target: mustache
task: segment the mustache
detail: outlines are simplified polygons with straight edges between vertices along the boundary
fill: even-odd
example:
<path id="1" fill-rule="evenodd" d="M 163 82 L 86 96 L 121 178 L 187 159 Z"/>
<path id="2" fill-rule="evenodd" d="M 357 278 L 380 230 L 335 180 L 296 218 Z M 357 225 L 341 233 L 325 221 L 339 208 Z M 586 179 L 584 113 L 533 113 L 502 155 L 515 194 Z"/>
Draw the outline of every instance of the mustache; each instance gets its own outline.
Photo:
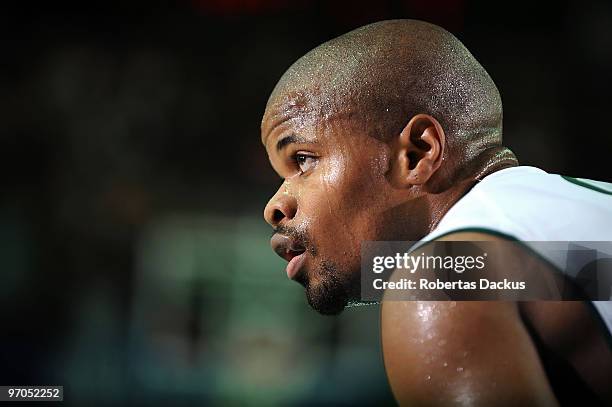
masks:
<path id="1" fill-rule="evenodd" d="M 284 225 L 279 225 L 272 230 L 271 236 L 278 234 L 290 237 L 293 241 L 303 247 L 307 251 L 313 255 L 316 255 L 316 251 L 308 233 L 306 230 Z"/>

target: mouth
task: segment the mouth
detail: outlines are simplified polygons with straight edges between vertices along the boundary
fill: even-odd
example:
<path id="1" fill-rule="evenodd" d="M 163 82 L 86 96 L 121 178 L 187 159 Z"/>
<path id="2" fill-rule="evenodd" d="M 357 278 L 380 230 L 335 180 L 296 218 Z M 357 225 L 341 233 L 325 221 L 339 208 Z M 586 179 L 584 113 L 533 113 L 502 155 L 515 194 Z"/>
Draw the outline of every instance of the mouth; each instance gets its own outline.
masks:
<path id="1" fill-rule="evenodd" d="M 287 261 L 286 272 L 289 279 L 294 280 L 304 263 L 306 254 L 305 248 L 290 237 L 276 233 L 271 239 L 271 245 L 273 250 L 281 257 Z"/>

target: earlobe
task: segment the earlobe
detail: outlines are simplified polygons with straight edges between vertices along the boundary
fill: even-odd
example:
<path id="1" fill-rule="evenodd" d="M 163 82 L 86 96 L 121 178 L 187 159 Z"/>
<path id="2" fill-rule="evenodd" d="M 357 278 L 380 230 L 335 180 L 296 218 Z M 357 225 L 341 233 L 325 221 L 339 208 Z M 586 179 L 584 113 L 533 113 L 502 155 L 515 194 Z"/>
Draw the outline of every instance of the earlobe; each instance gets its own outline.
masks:
<path id="1" fill-rule="evenodd" d="M 419 114 L 412 118 L 402 131 L 395 141 L 393 151 L 395 158 L 393 162 L 395 167 L 392 172 L 395 184 L 401 187 L 407 187 L 425 184 L 440 166 L 445 146 L 445 135 L 441 125 L 436 119 L 429 115 Z"/>

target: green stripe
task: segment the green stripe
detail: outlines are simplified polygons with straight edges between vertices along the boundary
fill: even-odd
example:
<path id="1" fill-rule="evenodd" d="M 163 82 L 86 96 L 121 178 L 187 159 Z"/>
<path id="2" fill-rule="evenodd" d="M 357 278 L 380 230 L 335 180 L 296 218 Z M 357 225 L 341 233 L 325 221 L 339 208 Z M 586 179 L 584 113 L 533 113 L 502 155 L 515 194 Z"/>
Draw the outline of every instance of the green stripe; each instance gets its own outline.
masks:
<path id="1" fill-rule="evenodd" d="M 576 185 L 590 189 L 599 192 L 609 195 L 612 195 L 612 191 L 607 190 L 595 185 L 589 183 L 583 180 L 567 176 L 561 175 L 561 177 L 567 181 Z"/>

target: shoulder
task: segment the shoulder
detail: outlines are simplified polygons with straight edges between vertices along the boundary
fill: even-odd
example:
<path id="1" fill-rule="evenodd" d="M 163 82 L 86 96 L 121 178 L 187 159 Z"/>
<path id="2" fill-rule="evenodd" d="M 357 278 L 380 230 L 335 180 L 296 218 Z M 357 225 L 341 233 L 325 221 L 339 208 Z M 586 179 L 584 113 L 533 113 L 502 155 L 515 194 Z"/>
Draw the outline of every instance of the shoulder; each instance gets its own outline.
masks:
<path id="1" fill-rule="evenodd" d="M 509 403 L 536 405 L 553 405 L 555 400 L 529 334 L 521 320 L 518 307 L 515 302 L 501 301 L 494 302 L 470 301 L 459 302 L 413 301 L 383 301 L 381 308 L 381 335 L 385 367 L 393 393 L 401 404 L 414 404 L 443 405 L 455 403 L 460 399 L 471 400 L 476 405 L 493 405 Z M 444 236 L 443 240 L 488 241 L 504 240 L 500 237 L 480 232 L 463 232 Z"/>
<path id="2" fill-rule="evenodd" d="M 395 396 L 400 404 L 431 405 L 444 405 L 451 404 L 459 399 L 472 400 L 472 405 L 491 405 L 506 404 L 549 405 L 554 404 L 554 398 L 536 350 L 527 331 L 521 322 L 516 305 L 508 302 L 416 302 L 385 302 L 382 306 L 381 331 L 384 362 L 390 385 Z"/>

